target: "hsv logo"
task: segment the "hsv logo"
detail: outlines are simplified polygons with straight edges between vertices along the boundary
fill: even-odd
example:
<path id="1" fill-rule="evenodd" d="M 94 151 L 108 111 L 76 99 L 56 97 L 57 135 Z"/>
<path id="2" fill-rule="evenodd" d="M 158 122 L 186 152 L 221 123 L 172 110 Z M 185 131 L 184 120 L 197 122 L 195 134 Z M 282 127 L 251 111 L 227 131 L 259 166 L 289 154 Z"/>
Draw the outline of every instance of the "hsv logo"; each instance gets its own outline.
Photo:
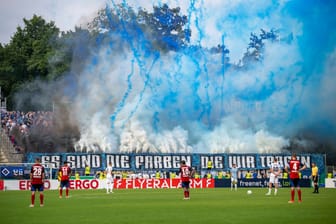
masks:
<path id="1" fill-rule="evenodd" d="M 4 176 L 8 176 L 10 173 L 10 172 L 7 168 L 3 168 L 1 172 Z"/>

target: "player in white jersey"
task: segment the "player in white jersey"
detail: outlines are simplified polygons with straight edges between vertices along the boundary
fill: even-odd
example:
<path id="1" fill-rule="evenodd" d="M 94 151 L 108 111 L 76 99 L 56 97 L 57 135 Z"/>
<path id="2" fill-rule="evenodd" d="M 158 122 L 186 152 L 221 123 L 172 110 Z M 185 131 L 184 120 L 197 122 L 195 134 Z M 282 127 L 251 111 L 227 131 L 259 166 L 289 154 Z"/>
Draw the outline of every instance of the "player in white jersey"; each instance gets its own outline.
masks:
<path id="1" fill-rule="evenodd" d="M 237 164 L 232 164 L 232 168 L 230 169 L 231 181 L 231 190 L 232 192 L 234 186 L 235 190 L 236 191 L 237 191 L 238 175 L 238 169 L 236 165 Z"/>
<path id="2" fill-rule="evenodd" d="M 107 193 L 113 193 L 113 189 L 114 181 L 112 173 L 112 166 L 111 161 L 106 168 L 105 170 L 106 178 L 106 189 Z"/>
<path id="3" fill-rule="evenodd" d="M 274 195 L 277 195 L 278 185 L 278 179 L 281 173 L 281 168 L 280 164 L 277 159 L 278 158 L 274 158 L 274 160 L 272 164 L 271 163 L 270 173 L 269 186 L 268 193 L 265 194 L 267 195 L 271 195 L 272 186 L 273 184 L 275 189 L 274 191 Z"/>

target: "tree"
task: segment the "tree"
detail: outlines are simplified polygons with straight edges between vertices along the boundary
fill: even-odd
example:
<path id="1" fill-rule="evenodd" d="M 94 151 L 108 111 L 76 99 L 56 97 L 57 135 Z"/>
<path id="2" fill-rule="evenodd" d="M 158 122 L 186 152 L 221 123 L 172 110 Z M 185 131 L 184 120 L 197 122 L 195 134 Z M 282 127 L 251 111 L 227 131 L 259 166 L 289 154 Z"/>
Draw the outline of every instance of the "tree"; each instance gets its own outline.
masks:
<path id="1" fill-rule="evenodd" d="M 18 27 L 16 32 L 11 39 L 9 44 L 2 46 L 1 44 L 0 53 L 0 83 L 3 87 L 5 95 L 9 95 L 9 102 L 14 93 L 20 86 L 23 82 L 34 80 L 37 76 L 41 79 L 47 79 L 50 70 L 49 61 L 50 56 L 54 54 L 54 50 L 52 44 L 57 38 L 60 30 L 55 26 L 54 22 L 47 23 L 42 17 L 35 15 L 30 20 L 24 19 L 24 27 Z"/>
<path id="2" fill-rule="evenodd" d="M 189 42 L 191 31 L 186 26 L 188 21 L 187 16 L 181 15 L 179 7 L 175 8 L 169 8 L 167 4 L 163 4 L 162 6 L 154 6 L 151 13 L 142 8 L 139 8 L 137 13 L 130 7 L 124 4 L 120 4 L 111 9 L 107 7 L 106 9 L 99 11 L 98 15 L 89 25 L 89 29 L 98 33 L 113 36 L 120 36 L 120 39 L 128 39 L 130 43 L 136 40 L 141 40 L 141 44 L 149 48 L 161 51 L 178 50 L 186 46 Z"/>
<path id="3" fill-rule="evenodd" d="M 54 22 L 47 23 L 41 16 L 34 15 L 32 19 L 28 20 L 23 18 L 24 24 L 24 28 L 18 27 L 16 32 L 12 38 L 9 45 L 11 60 L 12 58 L 11 64 L 16 66 L 19 65 L 18 69 L 13 72 L 22 79 L 27 79 L 31 80 L 38 76 L 42 78 L 46 77 L 48 73 L 49 67 L 48 59 L 53 53 L 53 49 L 51 43 L 53 43 L 57 37 L 59 33 L 59 29 L 55 26 Z"/>
<path id="4" fill-rule="evenodd" d="M 80 74 L 80 70 L 84 67 L 87 57 L 89 57 L 91 48 L 94 48 L 95 40 L 94 42 L 95 35 L 94 33 L 90 33 L 87 29 L 83 29 L 79 27 L 75 27 L 75 31 L 70 31 L 62 32 L 61 34 L 52 45 L 54 50 L 54 54 L 49 57 L 49 64 L 50 68 L 48 76 L 48 79 L 55 79 L 60 76 L 70 71 L 70 69 Z"/>
<path id="5" fill-rule="evenodd" d="M 153 13 L 149 13 L 145 10 L 141 9 L 138 14 L 138 20 L 143 29 L 143 30 L 147 30 L 150 36 L 153 41 L 153 45 L 162 50 L 177 50 L 181 48 L 186 47 L 190 40 L 191 33 L 190 29 L 186 27 L 188 21 L 187 16 L 180 14 L 180 7 L 170 9 L 167 4 L 163 4 L 161 7 L 155 6 L 152 8 L 154 9 Z"/>
<path id="6" fill-rule="evenodd" d="M 4 95 L 6 96 L 9 94 L 8 90 L 10 89 L 12 81 L 11 80 L 11 76 L 8 74 L 11 74 L 13 72 L 13 68 L 7 59 L 7 53 L 8 49 L 0 44 L 0 85 L 2 89 Z"/>
<path id="7" fill-rule="evenodd" d="M 250 41 L 248 45 L 247 49 L 242 60 L 244 65 L 248 64 L 251 62 L 261 61 L 263 57 L 263 53 L 265 45 L 264 41 L 266 40 L 270 40 L 272 42 L 276 41 L 279 37 L 278 32 L 277 30 L 272 29 L 268 32 L 263 29 L 261 29 L 261 34 L 258 35 L 254 33 L 251 33 L 250 37 Z"/>

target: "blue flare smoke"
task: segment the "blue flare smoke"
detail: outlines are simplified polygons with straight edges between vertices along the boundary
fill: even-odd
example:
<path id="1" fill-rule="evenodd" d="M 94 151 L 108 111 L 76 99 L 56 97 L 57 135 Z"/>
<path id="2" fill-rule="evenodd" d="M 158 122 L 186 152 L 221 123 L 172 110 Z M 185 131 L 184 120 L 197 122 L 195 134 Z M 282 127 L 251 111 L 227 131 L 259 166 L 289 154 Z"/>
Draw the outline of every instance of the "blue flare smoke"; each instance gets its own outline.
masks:
<path id="1" fill-rule="evenodd" d="M 109 134 L 113 133 L 123 143 L 115 143 L 113 151 L 118 151 L 123 144 L 127 151 L 152 151 L 172 152 L 174 147 L 184 147 L 185 151 L 240 151 L 277 150 L 288 145 L 288 139 L 300 137 L 309 137 L 315 141 L 336 139 L 336 126 L 334 97 L 336 93 L 331 83 L 335 84 L 336 34 L 336 20 L 333 11 L 336 7 L 335 1 L 325 1 L 321 3 L 314 1 L 238 1 L 234 2 L 218 1 L 200 1 L 192 0 L 181 13 L 187 14 L 188 22 L 185 27 L 192 31 L 190 41 L 187 46 L 179 48 L 173 38 L 164 39 L 174 50 L 162 53 L 150 46 L 150 38 L 157 37 L 145 35 L 132 18 L 124 21 L 117 3 L 113 1 L 105 9 L 109 28 L 116 28 L 108 34 L 112 40 L 109 45 L 103 40 L 96 39 L 100 45 L 94 59 L 89 62 L 88 68 L 101 68 L 100 63 L 107 69 L 99 71 L 100 76 L 114 77 L 112 83 L 98 81 L 99 87 L 111 87 L 109 94 L 102 96 L 110 102 L 103 102 L 109 106 L 104 114 L 110 118 Z M 111 12 L 116 12 L 118 16 L 118 25 Z M 125 0 L 120 3 L 127 8 L 130 4 Z M 116 67 L 120 70 L 116 72 L 108 72 Z M 261 29 L 270 32 L 263 36 Z M 164 17 L 161 23 L 170 23 Z M 130 133 L 127 138 L 121 137 L 126 133 Z M 161 145 L 158 141 L 168 140 Z M 91 86 L 96 83 L 89 79 Z M 156 5 L 167 3 L 159 1 Z M 128 29 L 133 23 L 133 30 Z M 142 5 L 134 5 L 134 9 Z M 142 134 L 137 137 L 140 129 Z M 106 58 L 112 58 L 108 63 Z M 103 29 L 107 28 L 105 23 Z"/>

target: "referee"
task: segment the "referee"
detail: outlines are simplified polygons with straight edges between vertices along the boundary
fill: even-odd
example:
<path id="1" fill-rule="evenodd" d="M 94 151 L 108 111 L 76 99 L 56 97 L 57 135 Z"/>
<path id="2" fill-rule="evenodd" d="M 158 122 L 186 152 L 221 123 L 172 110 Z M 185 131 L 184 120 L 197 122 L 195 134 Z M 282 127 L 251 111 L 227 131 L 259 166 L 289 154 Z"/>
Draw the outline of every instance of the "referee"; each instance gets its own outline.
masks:
<path id="1" fill-rule="evenodd" d="M 315 163 L 312 163 L 312 170 L 311 177 L 313 182 L 314 188 L 314 192 L 312 193 L 319 193 L 318 186 L 318 168 Z"/>

